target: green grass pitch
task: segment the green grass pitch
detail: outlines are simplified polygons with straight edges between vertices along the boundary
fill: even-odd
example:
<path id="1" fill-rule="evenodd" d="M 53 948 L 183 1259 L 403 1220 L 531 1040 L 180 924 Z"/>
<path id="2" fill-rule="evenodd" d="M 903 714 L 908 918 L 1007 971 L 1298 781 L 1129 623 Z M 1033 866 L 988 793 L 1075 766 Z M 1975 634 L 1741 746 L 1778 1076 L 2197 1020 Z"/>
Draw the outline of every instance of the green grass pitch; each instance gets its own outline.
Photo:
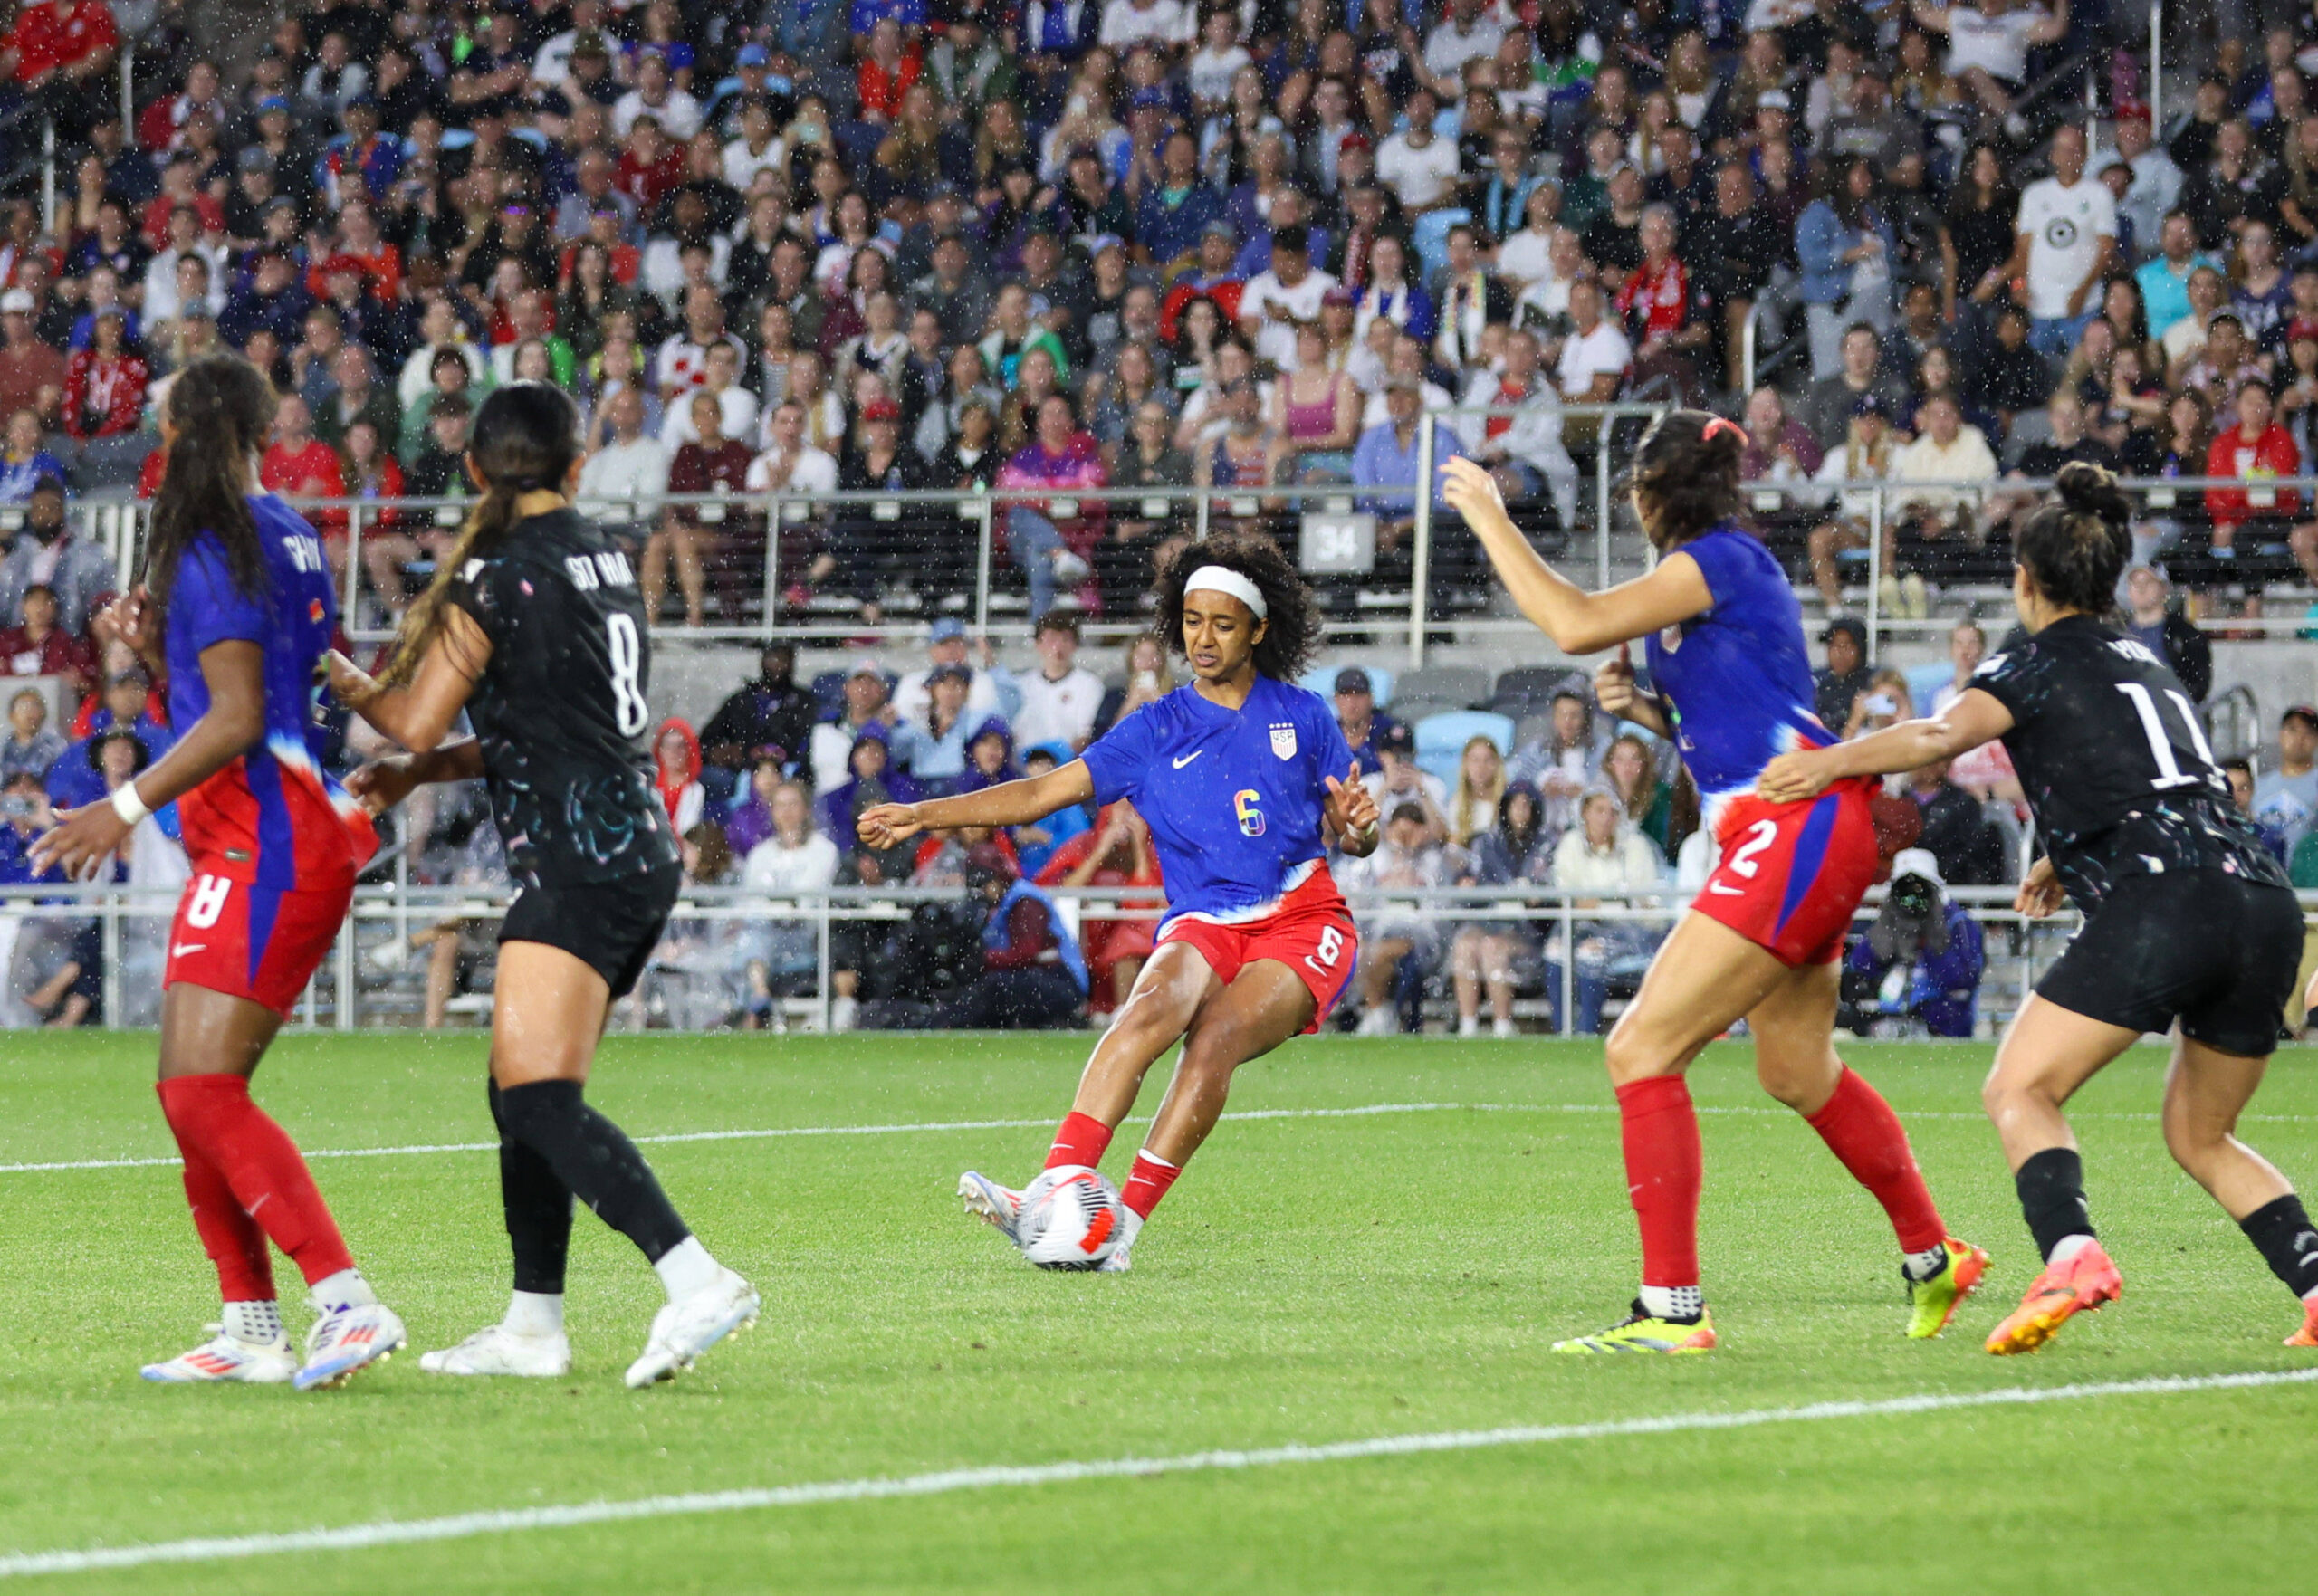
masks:
<path id="1" fill-rule="evenodd" d="M 2318 1355 L 2282 1348 L 2294 1307 L 2230 1223 L 2165 1158 L 2153 1115 L 2164 1056 L 2136 1049 L 2079 1099 L 2094 1213 L 2127 1278 L 2126 1296 L 2033 1359 L 1989 1359 L 1978 1340 L 2032 1276 L 2032 1253 L 1976 1092 L 1988 1049 L 1857 1046 L 1848 1055 L 1899 1106 L 1952 1228 L 1995 1253 L 1991 1286 L 1940 1343 L 1906 1343 L 1894 1247 L 1881 1215 L 1803 1125 L 1757 1092 L 1744 1047 L 1719 1046 L 1693 1072 L 1706 1142 L 1705 1266 L 1724 1348 L 1700 1360 L 1557 1360 L 1546 1346 L 1622 1312 L 1636 1262 L 1598 1044 L 1305 1040 L 1244 1071 L 1234 1111 L 1447 1103 L 1462 1108 L 1226 1123 L 1167 1201 L 1125 1276 L 1039 1275 L 956 1209 L 962 1167 L 1027 1179 L 1084 1056 L 1083 1037 L 613 1039 L 591 1094 L 637 1135 L 1019 1119 L 1027 1126 L 666 1142 L 648 1149 L 673 1197 L 709 1245 L 762 1287 L 763 1321 L 674 1385 L 632 1394 L 619 1381 L 660 1294 L 628 1245 L 580 1214 L 570 1286 L 576 1371 L 553 1382 L 469 1382 L 425 1376 L 408 1353 L 337 1392 L 147 1387 L 136 1366 L 190 1345 L 215 1310 L 214 1284 L 168 1166 L 0 1174 L 0 1556 L 1015 1465 L 2050 1387 L 2317 1368 Z M 499 1533 L 437 1542 L 1 1578 L 24 1591 L 1950 1591 L 2054 1586 L 2099 1592 L 2250 1591 L 2299 1579 L 2317 1544 L 2318 1384 L 2279 1384 L 1556 1440 L 1411 1456 L 1021 1486 Z M 490 1156 L 446 1151 L 314 1161 L 359 1262 L 427 1349 L 495 1318 L 507 1276 Z M 257 1094 L 311 1151 L 486 1141 L 479 1038 L 286 1037 L 260 1076 Z M 150 1037 L 16 1035 L 0 1055 L 0 1163 L 163 1156 L 171 1151 L 150 1090 Z M 2284 1052 L 2245 1133 L 2295 1177 L 2318 1185 L 2313 1056 Z"/>

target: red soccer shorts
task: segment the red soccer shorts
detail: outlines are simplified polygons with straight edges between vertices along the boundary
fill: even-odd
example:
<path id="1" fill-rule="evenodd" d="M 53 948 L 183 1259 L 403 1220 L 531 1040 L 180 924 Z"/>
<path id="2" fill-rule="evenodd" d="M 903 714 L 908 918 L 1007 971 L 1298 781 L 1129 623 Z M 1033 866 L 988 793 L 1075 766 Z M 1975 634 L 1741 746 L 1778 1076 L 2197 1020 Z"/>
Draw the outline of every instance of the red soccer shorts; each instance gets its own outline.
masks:
<path id="1" fill-rule="evenodd" d="M 1357 933 L 1342 897 L 1324 865 L 1284 899 L 1274 914 L 1244 923 L 1225 924 L 1185 916 L 1166 922 L 1156 940 L 1159 946 L 1181 941 L 1198 950 L 1221 982 L 1229 986 L 1246 965 L 1260 960 L 1272 960 L 1286 965 L 1302 980 L 1315 999 L 1316 1013 L 1303 1034 L 1317 1034 L 1330 1014 L 1357 966 Z"/>
<path id="2" fill-rule="evenodd" d="M 341 886 L 296 892 L 243 882 L 201 869 L 198 864 L 185 888 L 172 928 L 164 978 L 165 987 L 183 981 L 263 1005 L 287 1018 L 344 924 L 352 894 L 352 876 Z"/>
<path id="3" fill-rule="evenodd" d="M 1766 949 L 1789 967 L 1833 963 L 1841 957 L 1853 916 L 1875 875 L 1878 855 L 1866 781 L 1844 781 L 1806 803 L 1771 804 L 1749 794 L 1730 799 L 1718 825 L 1721 860 L 1691 906 Z"/>

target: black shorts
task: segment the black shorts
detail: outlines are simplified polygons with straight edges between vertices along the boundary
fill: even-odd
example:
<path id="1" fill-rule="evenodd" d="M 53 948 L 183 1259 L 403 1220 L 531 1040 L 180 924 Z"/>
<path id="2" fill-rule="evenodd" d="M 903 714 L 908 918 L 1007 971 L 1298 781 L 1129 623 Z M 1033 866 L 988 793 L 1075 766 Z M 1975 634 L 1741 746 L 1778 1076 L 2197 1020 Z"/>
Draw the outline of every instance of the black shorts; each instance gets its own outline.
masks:
<path id="1" fill-rule="evenodd" d="M 2265 1057 L 2275 1050 L 2304 946 L 2303 913 L 2292 891 L 2209 870 L 2129 876 L 2120 882 L 2035 987 L 2039 996 L 2075 1014 L 2147 1033 L 2165 1033 L 2178 1017 L 2184 1037 L 2236 1056 Z"/>
<path id="2" fill-rule="evenodd" d="M 520 891 L 512 903 L 499 932 L 499 941 L 535 941 L 569 952 L 604 977 L 615 999 L 632 991 L 665 931 L 682 884 L 682 865 L 672 862 L 647 874 L 610 882 Z"/>

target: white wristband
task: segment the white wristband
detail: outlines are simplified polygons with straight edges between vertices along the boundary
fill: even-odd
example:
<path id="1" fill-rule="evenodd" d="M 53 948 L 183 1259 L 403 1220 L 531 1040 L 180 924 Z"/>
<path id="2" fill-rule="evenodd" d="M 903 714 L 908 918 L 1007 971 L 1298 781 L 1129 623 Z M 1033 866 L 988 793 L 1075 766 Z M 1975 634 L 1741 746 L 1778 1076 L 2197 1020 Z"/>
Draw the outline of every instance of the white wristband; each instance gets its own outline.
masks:
<path id="1" fill-rule="evenodd" d="M 110 795 L 111 807 L 124 824 L 132 827 L 148 817 L 152 812 L 139 796 L 134 780 L 125 782 Z"/>

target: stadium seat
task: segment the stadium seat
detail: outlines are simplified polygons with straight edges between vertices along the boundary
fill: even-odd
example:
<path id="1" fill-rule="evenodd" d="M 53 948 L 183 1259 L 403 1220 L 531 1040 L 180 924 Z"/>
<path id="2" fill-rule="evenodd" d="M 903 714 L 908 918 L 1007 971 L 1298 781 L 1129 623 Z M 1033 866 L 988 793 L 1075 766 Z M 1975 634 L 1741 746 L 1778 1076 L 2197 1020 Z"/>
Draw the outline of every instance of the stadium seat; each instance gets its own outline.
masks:
<path id="1" fill-rule="evenodd" d="M 1458 763 L 1468 742 L 1475 736 L 1489 736 L 1501 755 L 1510 755 L 1516 723 L 1507 716 L 1485 711 L 1453 711 L 1431 715 L 1413 724 L 1417 765 L 1452 786 L 1456 783 Z"/>
<path id="2" fill-rule="evenodd" d="M 1912 705 L 1919 717 L 1930 714 L 1935 694 L 1954 679 L 1954 666 L 1947 662 L 1941 661 L 1909 667 L 1905 673 Z"/>
<path id="3" fill-rule="evenodd" d="M 1527 715 L 1548 711 L 1553 698 L 1566 688 L 1572 688 L 1590 697 L 1590 683 L 1584 671 L 1570 667 L 1532 666 L 1510 669 L 1499 675 L 1487 707 L 1518 720 Z"/>
<path id="4" fill-rule="evenodd" d="M 1393 709 L 1398 718 L 1407 719 L 1398 707 L 1403 701 L 1423 699 L 1442 701 L 1461 708 L 1476 708 L 1488 702 L 1492 685 L 1489 672 L 1479 667 L 1437 666 L 1410 670 L 1396 680 L 1394 699 L 1387 701 L 1379 694 L 1379 702 Z"/>

